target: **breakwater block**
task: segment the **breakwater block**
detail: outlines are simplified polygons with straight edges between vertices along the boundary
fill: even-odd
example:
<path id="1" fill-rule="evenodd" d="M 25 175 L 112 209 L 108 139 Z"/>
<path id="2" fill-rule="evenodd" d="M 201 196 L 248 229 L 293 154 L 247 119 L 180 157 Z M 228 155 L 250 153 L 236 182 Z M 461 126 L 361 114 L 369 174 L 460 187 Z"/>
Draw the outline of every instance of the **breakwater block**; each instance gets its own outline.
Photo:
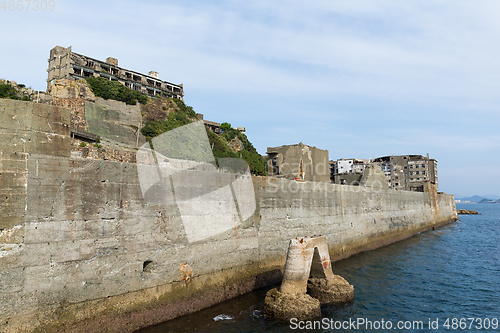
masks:
<path id="1" fill-rule="evenodd" d="M 333 274 L 326 239 L 323 235 L 310 237 L 297 238 L 290 240 L 282 283 L 279 289 L 275 288 L 270 290 L 266 295 L 264 305 L 264 315 L 269 318 L 274 318 L 286 321 L 295 318 L 302 320 L 309 319 L 321 316 L 320 304 L 333 303 L 339 304 L 354 300 L 354 287 L 341 277 Z"/>

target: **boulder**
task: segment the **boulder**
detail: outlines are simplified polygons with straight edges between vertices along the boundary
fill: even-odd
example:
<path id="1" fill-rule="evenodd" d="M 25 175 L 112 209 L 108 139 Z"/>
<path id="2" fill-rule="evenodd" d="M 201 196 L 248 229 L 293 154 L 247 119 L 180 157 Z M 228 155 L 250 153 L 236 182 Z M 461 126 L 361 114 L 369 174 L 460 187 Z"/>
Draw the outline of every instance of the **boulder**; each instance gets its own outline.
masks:
<path id="1" fill-rule="evenodd" d="M 82 82 L 65 79 L 61 79 L 59 80 L 55 80 L 54 84 L 50 88 L 50 94 L 51 96 L 63 99 L 78 99 L 80 98 L 87 101 L 95 102 L 95 96 L 90 88 L 87 84 Z"/>
<path id="2" fill-rule="evenodd" d="M 278 290 L 278 288 L 275 288 L 268 291 L 265 298 L 263 314 L 269 318 L 274 318 L 281 321 L 288 321 L 293 318 L 297 318 L 299 320 L 307 320 L 319 317 L 321 316 L 320 303 L 318 299 L 314 298 L 307 294 L 293 294 L 283 293 Z"/>
<path id="3" fill-rule="evenodd" d="M 309 278 L 307 285 L 307 293 L 311 296 L 319 300 L 321 304 L 333 303 L 334 304 L 340 304 L 348 302 L 354 300 L 354 287 L 348 283 L 345 279 L 338 275 L 334 275 L 333 279 L 328 280 L 320 278 L 315 278 L 313 277 Z"/>
<path id="4" fill-rule="evenodd" d="M 481 214 L 476 211 L 472 210 L 461 209 L 457 211 L 457 214 L 466 215 L 479 215 Z"/>

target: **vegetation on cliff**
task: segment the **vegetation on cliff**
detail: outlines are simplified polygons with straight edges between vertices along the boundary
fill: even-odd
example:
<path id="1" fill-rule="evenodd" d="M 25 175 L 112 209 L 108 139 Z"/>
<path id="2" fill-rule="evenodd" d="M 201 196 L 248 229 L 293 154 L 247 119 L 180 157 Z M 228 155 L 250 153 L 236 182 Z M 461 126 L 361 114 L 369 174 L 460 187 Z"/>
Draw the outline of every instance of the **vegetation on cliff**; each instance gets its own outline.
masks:
<path id="1" fill-rule="evenodd" d="M 207 128 L 206 130 L 213 153 L 216 159 L 221 158 L 241 158 L 249 164 L 251 173 L 265 175 L 265 167 L 266 163 L 265 159 L 260 156 L 248 139 L 245 134 L 233 128 L 226 122 L 221 125 L 222 132 L 219 136 Z M 193 122 L 197 116 L 192 107 L 188 106 L 181 100 L 177 99 L 172 99 L 177 107 L 176 112 L 170 112 L 164 121 L 147 121 L 141 132 L 148 141 L 157 136 L 173 129 Z M 232 151 L 228 142 L 237 137 L 242 143 L 243 149 L 236 153 Z"/>
<path id="2" fill-rule="evenodd" d="M 141 132 L 146 138 L 148 140 L 161 134 L 181 126 L 186 125 L 193 122 L 191 118 L 195 118 L 196 115 L 192 107 L 186 106 L 182 100 L 177 99 L 173 99 L 173 101 L 178 108 L 177 112 L 171 112 L 167 115 L 167 119 L 163 121 L 147 121 L 145 125 L 141 130 Z"/>
<path id="3" fill-rule="evenodd" d="M 257 151 L 244 133 L 231 127 L 231 124 L 226 122 L 221 124 L 221 129 L 222 131 L 221 136 L 225 139 L 226 143 L 230 141 L 236 137 L 242 142 L 243 149 L 237 153 L 249 164 L 251 172 L 254 174 L 260 174 L 265 175 L 265 171 L 266 161 Z"/>
<path id="4" fill-rule="evenodd" d="M 147 103 L 148 97 L 140 92 L 132 90 L 126 87 L 122 84 L 117 81 L 111 81 L 103 77 L 93 77 L 93 76 L 86 79 L 86 80 L 89 85 L 95 96 L 124 102 L 129 105 L 136 105 L 138 100 L 142 104 Z"/>
<path id="5" fill-rule="evenodd" d="M 19 96 L 19 91 L 12 85 L 8 83 L 4 82 L 0 82 L 0 98 L 10 99 L 27 101 L 31 101 L 31 99 L 27 96 Z M 24 88 L 24 85 L 17 85 L 21 88 Z"/>

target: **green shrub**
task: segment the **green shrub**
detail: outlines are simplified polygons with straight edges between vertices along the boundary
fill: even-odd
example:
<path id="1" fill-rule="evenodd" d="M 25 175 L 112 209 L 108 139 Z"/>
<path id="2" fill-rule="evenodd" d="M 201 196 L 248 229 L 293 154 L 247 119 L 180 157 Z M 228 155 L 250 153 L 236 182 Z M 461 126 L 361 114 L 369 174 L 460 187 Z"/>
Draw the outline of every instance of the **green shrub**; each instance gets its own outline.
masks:
<path id="1" fill-rule="evenodd" d="M 251 173 L 254 174 L 259 174 L 266 175 L 265 166 L 266 168 L 266 161 L 257 151 L 250 142 L 245 134 L 231 127 L 230 123 L 221 123 L 221 130 L 224 124 L 224 129 L 221 135 L 228 142 L 237 137 L 242 143 L 244 148 L 239 153 L 244 160 L 249 164 Z"/>
<path id="2" fill-rule="evenodd" d="M 260 155 L 249 141 L 246 135 L 237 130 L 233 129 L 229 123 L 224 123 L 220 126 L 224 133 L 217 135 L 207 128 L 206 130 L 213 154 L 215 157 L 216 161 L 220 158 L 243 158 L 248 164 L 252 174 L 259 174 L 266 175 L 265 166 L 266 168 L 266 160 Z M 165 121 L 148 121 L 140 132 L 145 136 L 148 141 L 157 136 L 178 127 L 192 123 L 190 118 L 197 117 L 192 107 L 186 106 L 183 101 L 174 98 L 173 100 L 180 110 L 169 113 Z M 236 137 L 243 143 L 244 149 L 238 153 L 234 153 L 230 148 L 228 142 Z M 186 156 L 190 156 L 189 152 L 184 152 Z M 177 158 L 182 158 L 180 151 Z"/>
<path id="3" fill-rule="evenodd" d="M 7 83 L 1 82 L 0 83 L 0 98 L 4 98 L 9 99 L 19 100 L 20 98 L 21 97 L 17 96 L 17 90 L 11 85 Z"/>
<path id="4" fill-rule="evenodd" d="M 86 147 L 86 143 L 84 142 L 80 142 L 80 146 L 82 147 Z"/>
<path id="5" fill-rule="evenodd" d="M 87 82 L 96 96 L 101 97 L 105 99 L 111 99 L 120 101 L 124 102 L 129 105 L 136 105 L 137 101 L 142 104 L 146 104 L 148 100 L 147 96 L 137 91 L 132 90 L 126 87 L 117 81 L 111 81 L 103 77 L 93 77 L 93 76 L 86 79 Z"/>
<path id="6" fill-rule="evenodd" d="M 173 100 L 174 102 L 178 107 L 180 111 L 180 112 L 185 114 L 189 117 L 192 118 L 196 118 L 196 114 L 192 107 L 190 106 L 186 106 L 184 102 L 182 100 L 175 98 Z"/>

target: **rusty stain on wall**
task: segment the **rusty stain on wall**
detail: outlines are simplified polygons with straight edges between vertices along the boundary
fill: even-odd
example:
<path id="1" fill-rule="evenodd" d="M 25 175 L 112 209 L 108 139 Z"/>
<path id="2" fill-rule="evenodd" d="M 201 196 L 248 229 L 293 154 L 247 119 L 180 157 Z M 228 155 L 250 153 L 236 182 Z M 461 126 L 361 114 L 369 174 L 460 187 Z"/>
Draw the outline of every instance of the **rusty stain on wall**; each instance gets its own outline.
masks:
<path id="1" fill-rule="evenodd" d="M 191 280 L 193 271 L 192 270 L 191 266 L 189 264 L 181 263 L 180 266 L 180 276 L 181 280 L 184 280 L 186 284 L 189 284 Z"/>

